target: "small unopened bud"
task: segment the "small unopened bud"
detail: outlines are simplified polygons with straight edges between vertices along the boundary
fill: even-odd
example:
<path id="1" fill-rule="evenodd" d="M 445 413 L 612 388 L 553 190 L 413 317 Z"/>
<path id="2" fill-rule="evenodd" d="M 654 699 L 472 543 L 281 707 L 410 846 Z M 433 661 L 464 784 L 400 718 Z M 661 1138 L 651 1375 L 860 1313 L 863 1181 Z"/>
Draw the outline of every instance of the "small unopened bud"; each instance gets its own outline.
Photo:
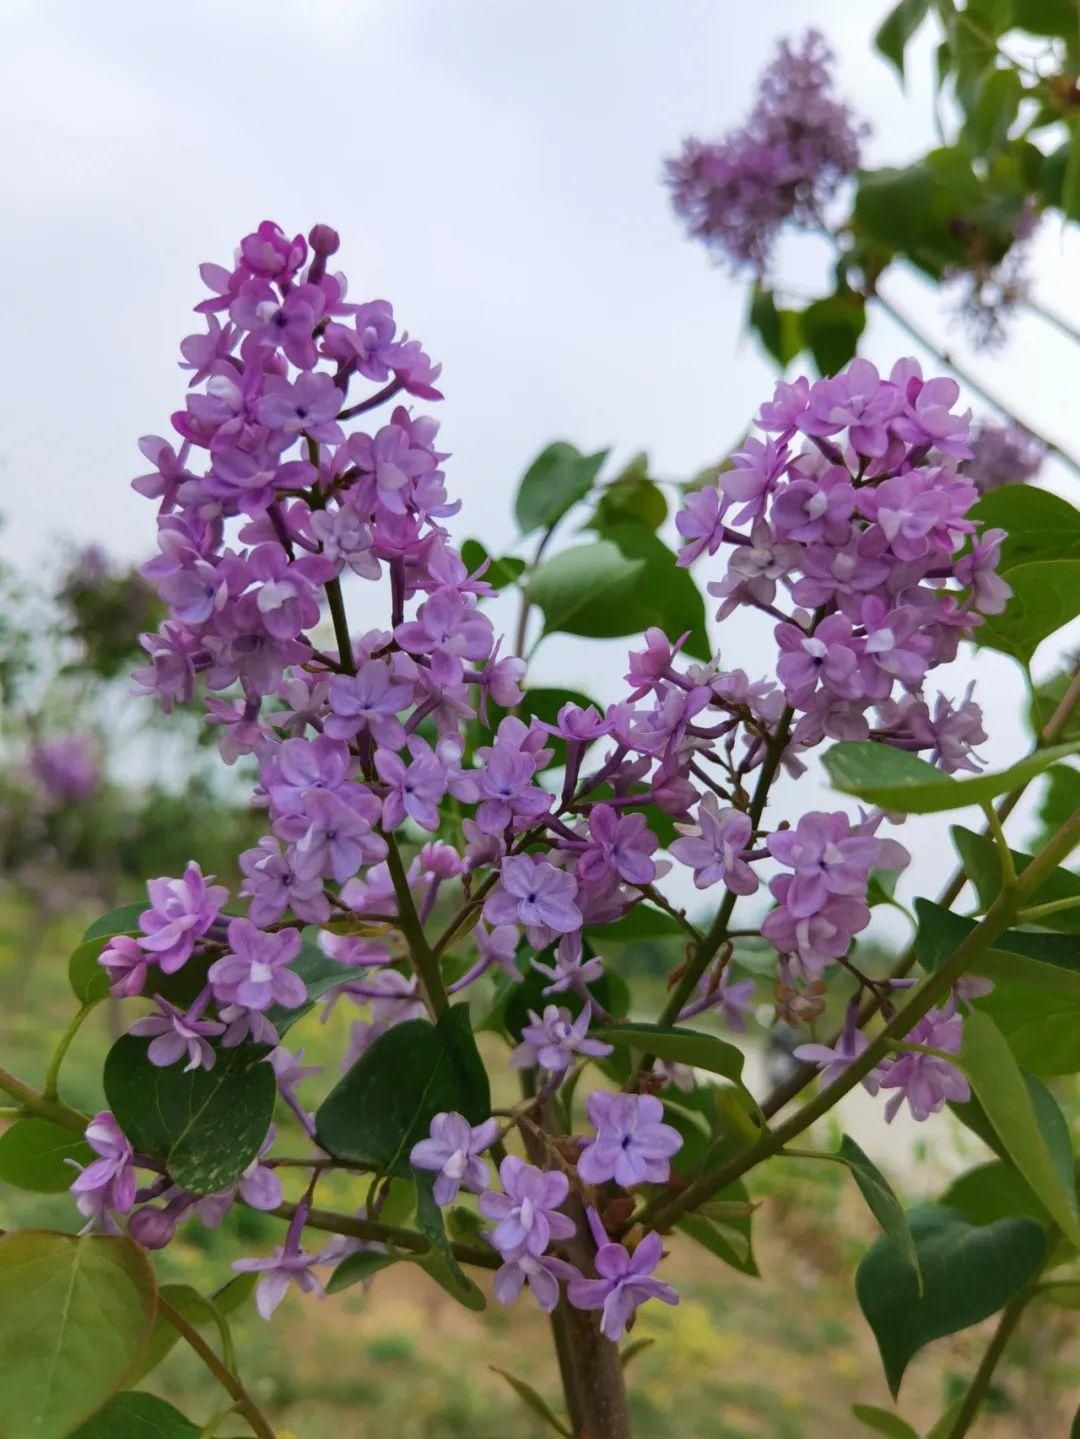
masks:
<path id="1" fill-rule="evenodd" d="M 133 1215 L 128 1226 L 131 1237 L 144 1247 L 153 1250 L 161 1249 L 167 1246 L 174 1236 L 176 1228 L 176 1218 L 165 1210 L 147 1206 Z"/>

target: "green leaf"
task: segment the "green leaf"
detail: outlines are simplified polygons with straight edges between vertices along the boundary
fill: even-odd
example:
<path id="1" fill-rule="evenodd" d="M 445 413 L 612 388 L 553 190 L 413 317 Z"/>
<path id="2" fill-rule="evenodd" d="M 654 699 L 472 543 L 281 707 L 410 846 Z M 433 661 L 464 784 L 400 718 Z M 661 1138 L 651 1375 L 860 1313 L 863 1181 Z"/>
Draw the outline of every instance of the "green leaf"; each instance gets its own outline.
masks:
<path id="1" fill-rule="evenodd" d="M 544 613 L 546 633 L 562 632 L 593 638 L 611 638 L 639 634 L 651 626 L 660 627 L 672 640 L 688 630 L 687 653 L 705 660 L 710 653 L 706 630 L 704 603 L 687 569 L 676 567 L 674 555 L 657 537 L 639 525 L 613 526 L 604 539 L 561 552 L 539 567 L 529 579 L 528 596 Z"/>
<path id="2" fill-rule="evenodd" d="M 926 17 L 929 7 L 929 0 L 900 0 L 883 21 L 874 38 L 875 48 L 896 67 L 902 84 L 905 78 L 905 67 L 904 56 L 907 45 Z"/>
<path id="3" fill-rule="evenodd" d="M 955 1212 L 932 1204 L 909 1211 L 908 1219 L 924 1280 L 923 1294 L 919 1295 L 915 1273 L 890 1240 L 882 1236 L 859 1264 L 856 1280 L 857 1299 L 877 1341 L 889 1387 L 895 1398 L 908 1362 L 924 1345 L 977 1323 L 1002 1309 L 1037 1273 L 1045 1257 L 1045 1237 L 1041 1226 L 1026 1219 L 1008 1219 L 976 1228 Z"/>
<path id="4" fill-rule="evenodd" d="M 1080 1235 L 1071 1152 L 1061 1114 L 1046 1091 L 1021 1073 L 1004 1037 L 987 1014 L 976 1009 L 966 1017 L 959 1063 L 1008 1155 L 1070 1242 L 1080 1247 Z"/>
<path id="5" fill-rule="evenodd" d="M 952 828 L 951 834 L 966 871 L 976 888 L 981 908 L 988 908 L 1000 891 L 1001 879 L 997 853 L 992 841 L 983 836 L 957 826 Z M 1024 901 L 1030 908 L 1063 899 L 1080 897 L 1080 876 L 1059 867 Z M 1080 907 L 1060 911 L 1041 920 L 1042 926 L 1064 933 L 1080 933 Z M 1020 851 L 1011 851 L 1015 868 L 1019 874 L 1031 861 L 1031 856 Z"/>
<path id="6" fill-rule="evenodd" d="M 801 318 L 799 312 L 789 309 L 778 309 L 771 291 L 756 285 L 752 291 L 747 323 L 749 328 L 756 334 L 765 350 L 781 368 L 785 369 L 803 347 L 803 336 L 801 330 Z"/>
<path id="7" fill-rule="evenodd" d="M 956 1419 L 964 1402 L 963 1396 L 948 1407 L 927 1433 L 926 1439 L 950 1439 Z"/>
<path id="8" fill-rule="evenodd" d="M 864 299 L 851 290 L 845 289 L 811 304 L 802 312 L 800 321 L 803 336 L 821 375 L 832 375 L 843 369 L 856 354 L 858 341 L 865 327 L 866 316 Z"/>
<path id="9" fill-rule="evenodd" d="M 1064 169 L 1060 206 L 1067 219 L 1080 220 L 1080 118 L 1074 118 L 1069 125 L 1070 135 L 1068 151 Z"/>
<path id="10" fill-rule="evenodd" d="M 1026 563 L 1009 570 L 1005 577 L 1014 593 L 1002 614 L 987 617 L 973 635 L 977 644 L 1013 656 L 1026 666 L 1042 642 L 1072 620 L 1080 611 L 1080 559 L 1060 559 Z"/>
<path id="11" fill-rule="evenodd" d="M 218 1049 L 214 1069 L 185 1072 L 178 1064 L 162 1069 L 148 1061 L 146 1040 L 126 1034 L 113 1045 L 105 1060 L 104 1085 L 109 1106 L 134 1148 L 163 1162 L 174 1181 L 189 1193 L 209 1196 L 237 1180 L 255 1157 L 265 1139 L 272 1120 L 276 1095 L 275 1073 L 265 1059 L 266 1049 L 244 1044 L 230 1050 Z"/>
<path id="12" fill-rule="evenodd" d="M 583 455 L 572 443 L 557 441 L 545 448 L 529 467 L 520 483 L 515 504 L 515 513 L 522 535 L 551 526 L 589 492 L 609 452 L 605 450 L 589 456 Z"/>
<path id="13" fill-rule="evenodd" d="M 1027 1183 L 1011 1163 L 996 1158 L 966 1172 L 955 1179 L 939 1201 L 943 1206 L 956 1210 L 975 1225 L 989 1224 L 1003 1218 L 1022 1217 L 1031 1219 L 1046 1227 L 1050 1222 L 1047 1212 Z"/>
<path id="14" fill-rule="evenodd" d="M 83 941 L 106 938 L 119 934 L 133 934 L 139 932 L 139 916 L 147 910 L 147 901 L 125 905 L 109 912 L 94 921 L 83 934 Z"/>
<path id="15" fill-rule="evenodd" d="M 489 1366 L 490 1370 L 504 1379 L 521 1399 L 524 1404 L 548 1424 L 554 1431 L 567 1439 L 571 1439 L 571 1429 L 559 1419 L 551 1408 L 532 1386 L 505 1370 L 494 1366 Z"/>
<path id="16" fill-rule="evenodd" d="M 3 1396 L 2 1421 L 5 1434 L 36 1439 L 64 1439 L 126 1383 L 137 1365 L 153 1324 L 156 1296 L 153 1272 L 145 1253 L 128 1239 L 97 1236 L 77 1237 L 37 1230 L 6 1234 L 0 1240 L 0 1392 Z"/>
<path id="17" fill-rule="evenodd" d="M 648 455 L 641 451 L 612 482 L 601 489 L 596 507 L 586 527 L 605 535 L 613 528 L 626 523 L 637 524 L 652 532 L 656 531 L 667 517 L 668 505 L 661 490 L 649 477 Z"/>
<path id="18" fill-rule="evenodd" d="M 1007 532 L 1002 545 L 999 569 L 1002 573 L 1031 562 L 1047 560 L 1080 559 L 1080 512 L 1071 504 L 1053 493 L 1024 484 L 1003 486 L 984 495 L 968 513 L 968 518 L 988 529 L 999 528 Z"/>
<path id="19" fill-rule="evenodd" d="M 405 1257 L 400 1253 L 382 1253 L 372 1250 L 364 1250 L 349 1255 L 335 1267 L 326 1286 L 327 1294 L 337 1293 L 358 1283 L 365 1282 L 373 1277 L 377 1272 L 398 1262 Z"/>
<path id="20" fill-rule="evenodd" d="M 98 960 L 106 942 L 98 938 L 82 942 L 71 954 L 68 964 L 69 983 L 76 996 L 82 1004 L 97 1003 L 108 997 L 110 989 L 110 977 Z"/>
<path id="21" fill-rule="evenodd" d="M 245 1273 L 236 1276 L 210 1297 L 204 1296 L 190 1284 L 176 1283 L 160 1285 L 159 1294 L 194 1327 L 204 1332 L 204 1336 L 219 1347 L 227 1316 L 241 1306 L 252 1294 L 259 1276 Z M 132 1382 L 139 1382 L 160 1365 L 180 1340 L 179 1331 L 159 1312 L 146 1349 L 132 1377 Z"/>
<path id="22" fill-rule="evenodd" d="M 69 1131 L 43 1119 L 25 1118 L 15 1121 L 0 1137 L 0 1180 L 21 1189 L 39 1193 L 60 1193 L 69 1189 L 78 1172 L 68 1160 L 73 1160 L 84 1167 L 95 1158 L 86 1142 Z"/>
<path id="23" fill-rule="evenodd" d="M 1015 120 L 1024 93 L 1022 83 L 1016 70 L 1011 67 L 990 70 L 977 88 L 976 97 L 969 110 L 961 132 L 961 139 L 975 155 L 984 156 L 1001 148 L 1007 142 L 1009 130 Z"/>
<path id="24" fill-rule="evenodd" d="M 982 805 L 1004 793 L 1023 786 L 1061 760 L 1080 752 L 1080 741 L 1038 750 L 1004 771 L 984 773 L 965 779 L 954 778 L 908 752 L 876 741 L 853 741 L 834 744 L 822 757 L 834 787 L 888 810 L 909 813 L 937 813 L 974 804 Z"/>
<path id="25" fill-rule="evenodd" d="M 869 241 L 886 255 L 905 253 L 913 263 L 936 278 L 949 266 L 961 266 L 967 261 L 963 228 L 956 225 L 984 202 L 985 188 L 972 170 L 970 157 L 958 151 L 945 149 L 932 152 L 914 165 L 904 168 L 887 168 L 860 174 L 854 205 L 854 226 L 858 237 Z"/>
<path id="26" fill-rule="evenodd" d="M 620 1363 L 624 1371 L 639 1354 L 656 1342 L 654 1338 L 648 1337 L 643 1337 L 629 1343 L 620 1353 Z"/>
<path id="27" fill-rule="evenodd" d="M 586 933 L 602 939 L 603 943 L 631 944 L 649 940 L 683 938 L 686 932 L 673 916 L 644 902 L 635 905 L 617 920 L 592 930 L 586 928 Z"/>
<path id="28" fill-rule="evenodd" d="M 1057 764 L 1049 770 L 1046 777 L 1047 783 L 1038 813 L 1044 836 L 1048 838 L 1080 809 L 1080 770 Z"/>
<path id="29" fill-rule="evenodd" d="M 1009 974 L 1026 983 L 1042 986 L 1059 982 L 1061 976 L 1054 977 L 1052 970 L 1064 970 L 1072 977 L 1068 983 L 1071 989 L 1080 970 L 1080 950 L 1074 941 L 1057 934 L 1023 930 L 1006 930 L 994 943 L 994 948 L 974 961 L 971 972 L 984 974 L 998 982 L 1007 982 Z M 916 958 L 929 973 L 940 967 L 977 925 L 977 921 L 920 898 L 915 901 L 918 926 L 915 941 Z"/>
<path id="30" fill-rule="evenodd" d="M 151 1394 L 134 1391 L 128 1391 L 117 1395 L 102 1409 L 72 1435 L 70 1439 L 198 1439 L 202 1431 L 169 1403 Z"/>
<path id="31" fill-rule="evenodd" d="M 410 1174 L 409 1154 L 414 1144 L 428 1135 L 432 1118 L 439 1112 L 459 1111 L 474 1126 L 489 1118 L 491 1102 L 488 1080 L 470 1028 L 468 1004 L 455 1005 L 435 1026 L 425 1019 L 412 1019 L 389 1029 L 372 1044 L 326 1097 L 315 1118 L 318 1144 L 336 1158 L 404 1177 Z"/>
<path id="32" fill-rule="evenodd" d="M 917 1292 L 922 1293 L 922 1281 L 918 1256 L 905 1211 L 884 1176 L 855 1141 L 845 1134 L 842 1137 L 838 1156 L 848 1167 L 870 1211 L 899 1253 L 911 1267 L 916 1277 Z"/>
<path id="33" fill-rule="evenodd" d="M 758 1273 L 753 1258 L 749 1234 L 745 1233 L 733 1224 L 715 1222 L 699 1214 L 685 1214 L 675 1221 L 676 1227 L 731 1267 L 745 1273 Z"/>
<path id="34" fill-rule="evenodd" d="M 994 941 L 994 948 L 975 959 L 970 971 L 993 981 L 994 989 L 977 1001 L 977 1007 L 996 1022 L 1018 1063 L 1037 1075 L 1070 1074 L 1080 1069 L 1080 948 L 1074 939 L 1060 934 L 1010 930 Z M 974 928 L 976 922 L 920 899 L 915 902 L 919 922 L 914 946 L 919 963 L 930 972 L 942 965 Z"/>
<path id="35" fill-rule="evenodd" d="M 857 1404 L 852 1406 L 852 1415 L 868 1428 L 891 1439 L 920 1439 L 918 1433 L 899 1416 L 892 1412 L 873 1405 Z"/>
<path id="36" fill-rule="evenodd" d="M 629 1048 L 652 1054 L 665 1061 L 680 1063 L 721 1075 L 741 1086 L 744 1055 L 740 1049 L 714 1035 L 681 1027 L 667 1027 L 645 1022 L 625 1022 L 619 1024 L 596 1029 L 593 1036 L 621 1048 Z"/>
<path id="37" fill-rule="evenodd" d="M 481 543 L 471 538 L 463 542 L 461 549 L 462 560 L 471 575 L 487 560 L 489 564 L 482 578 L 498 592 L 518 579 L 526 567 L 526 561 L 519 557 L 506 557 L 499 559 L 491 557 Z"/>
<path id="38" fill-rule="evenodd" d="M 433 1196 L 434 1175 L 425 1173 L 417 1175 L 417 1202 L 416 1215 L 417 1227 L 431 1243 L 431 1250 L 416 1261 L 442 1288 L 466 1308 L 477 1312 L 486 1309 L 486 1300 L 480 1290 L 464 1272 L 456 1260 L 446 1231 L 442 1213 Z"/>
<path id="39" fill-rule="evenodd" d="M 1062 38 L 1075 42 L 1077 28 L 1077 16 L 1074 0 L 1011 0 L 1012 23 L 1032 34 Z"/>

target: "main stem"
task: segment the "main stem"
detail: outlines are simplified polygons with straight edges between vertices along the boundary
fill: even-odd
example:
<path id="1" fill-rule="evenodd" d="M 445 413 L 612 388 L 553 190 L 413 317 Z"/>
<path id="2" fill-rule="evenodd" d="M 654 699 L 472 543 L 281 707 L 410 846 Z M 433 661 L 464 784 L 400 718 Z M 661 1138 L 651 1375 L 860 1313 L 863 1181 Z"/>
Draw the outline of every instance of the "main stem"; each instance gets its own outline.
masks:
<path id="1" fill-rule="evenodd" d="M 563 1296 L 550 1318 L 573 1439 L 632 1439 L 623 1368 L 618 1347 L 600 1332 L 598 1313 L 574 1309 Z M 576 1225 L 575 1237 L 566 1244 L 566 1258 L 585 1273 L 591 1271 L 595 1257 L 589 1239 L 590 1230 L 582 1202 L 572 1192 L 563 1208 Z M 522 1126 L 522 1134 L 529 1160 L 546 1169 L 548 1157 L 544 1139 L 530 1126 Z M 535 1116 L 537 1124 L 550 1133 L 556 1132 L 548 1105 L 541 1105 Z"/>

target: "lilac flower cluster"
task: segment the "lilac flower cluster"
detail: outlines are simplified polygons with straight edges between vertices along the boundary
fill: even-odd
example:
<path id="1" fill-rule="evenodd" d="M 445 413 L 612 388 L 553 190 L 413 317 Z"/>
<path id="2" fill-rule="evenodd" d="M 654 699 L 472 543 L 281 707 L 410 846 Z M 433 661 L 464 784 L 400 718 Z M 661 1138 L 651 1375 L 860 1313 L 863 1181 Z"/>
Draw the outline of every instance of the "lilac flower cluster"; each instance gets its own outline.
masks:
<path id="1" fill-rule="evenodd" d="M 239 902 L 191 863 L 182 877 L 152 880 L 137 932 L 113 937 L 100 954 L 117 996 L 156 999 L 133 1025 L 155 1065 L 212 1068 L 223 1047 L 261 1045 L 286 1103 L 310 1137 L 315 1126 L 295 1090 L 310 1071 L 279 1045 L 281 1016 L 309 1002 L 301 926 L 312 926 L 342 977 L 319 1000 L 357 1006 L 345 1067 L 395 1024 L 439 1011 L 413 963 L 415 930 L 456 915 L 431 959 L 470 941 L 476 950 L 446 989 L 456 996 L 488 976 L 509 987 L 532 965 L 550 1003 L 530 1013 L 511 1063 L 536 1073 L 538 1106 L 612 1052 L 602 1034 L 605 965 L 589 938 L 642 904 L 678 913 L 657 887 L 674 862 L 733 901 L 767 887 L 775 903 L 760 930 L 775 947 L 789 1014 L 812 1018 L 826 973 L 869 922 L 869 874 L 906 865 L 906 850 L 880 834 L 881 814 L 813 813 L 774 829 L 750 793 L 781 764 L 798 774 L 807 750 L 829 738 L 868 738 L 926 753 L 945 770 L 970 767 L 983 731 L 977 705 L 926 699 L 923 680 L 1008 593 L 993 571 L 999 535 L 978 535 L 967 515 L 977 490 L 955 467 L 970 454 L 955 387 L 902 360 L 886 381 L 861 360 L 833 379 L 780 385 L 731 469 L 689 496 L 678 519 L 683 565 L 725 549 L 727 572 L 710 587 L 725 614 L 744 604 L 772 617 L 778 651 L 775 680 L 685 660 L 679 640 L 651 628 L 630 653 L 623 695 L 604 710 L 567 703 L 551 724 L 517 717 L 525 665 L 501 647 L 480 602 L 490 591 L 482 568 L 470 575 L 441 522 L 452 515 L 433 422 L 398 404 L 382 426 L 366 418 L 403 395 L 436 400 L 438 371 L 382 300 L 349 301 L 344 277 L 326 269 L 338 237 L 320 225 L 305 240 L 266 222 L 241 242 L 233 267 L 205 266 L 204 330 L 181 345 L 191 391 L 172 421 L 180 441 L 143 441 L 154 468 L 135 487 L 159 503 L 159 551 L 145 569 L 169 610 L 137 680 L 167 708 L 202 693 L 225 760 L 249 759 L 268 833 L 242 856 Z M 585 1108 L 596 1133 L 585 1142 L 568 1135 L 546 1170 L 497 1151 L 502 1191 L 490 1190 L 487 1151 L 502 1141 L 497 1124 L 443 1112 L 411 1153 L 441 1206 L 475 1194 L 502 1260 L 495 1291 L 505 1302 L 526 1287 L 549 1309 L 565 1283 L 570 1303 L 603 1310 L 603 1331 L 614 1338 L 645 1298 L 674 1299 L 652 1275 L 661 1253 L 654 1236 L 631 1252 L 594 1225 L 596 1279 L 586 1279 L 556 1248 L 578 1234 L 562 1203 L 602 1207 L 622 1190 L 668 1185 L 681 1135 L 664 1121 L 663 1083 L 693 1087 L 693 1072 L 676 1065 L 639 1076 L 640 1093 L 592 1093 Z M 165 1243 L 189 1212 L 211 1223 L 235 1201 L 276 1209 L 282 1195 L 268 1145 L 235 1187 L 198 1201 L 160 1173 L 142 1190 L 128 1177 L 141 1164 L 108 1116 L 97 1117 L 96 1163 L 76 1182 L 80 1208 L 101 1224 L 122 1213 L 145 1244 Z M 951 1029 L 878 1076 L 923 1117 L 954 1079 L 916 1062 L 955 1052 Z M 678 1017 L 714 1011 L 740 1031 L 755 981 L 735 980 L 723 945 Z M 263 1308 L 347 1249 L 304 1253 L 299 1225 L 273 1260 L 259 1261 Z M 366 599 L 364 632 L 350 630 L 343 587 L 385 581 L 387 605 Z M 196 998 L 181 1008 L 165 981 L 182 971 Z M 660 821 L 674 821 L 680 836 L 661 855 Z M 565 754 L 560 781 L 550 782 L 554 738 Z M 489 704 L 512 712 L 488 725 Z"/>
<path id="2" fill-rule="evenodd" d="M 1041 468 L 1045 455 L 1042 445 L 1026 431 L 1014 424 L 1000 424 L 984 421 L 973 427 L 969 441 L 970 457 L 959 465 L 960 472 L 970 478 L 981 495 L 1006 485 L 1024 483 L 1035 478 Z"/>
<path id="3" fill-rule="evenodd" d="M 83 802 L 99 790 L 103 779 L 98 746 L 93 736 L 80 730 L 37 739 L 31 744 L 28 757 L 30 772 L 46 802 L 54 807 Z"/>
<path id="4" fill-rule="evenodd" d="M 833 97 L 830 67 L 834 58 L 820 32 L 808 31 L 797 49 L 785 39 L 761 79 L 758 98 L 745 125 L 717 143 L 688 139 L 679 155 L 666 162 L 666 176 L 676 214 L 685 222 L 689 235 L 725 257 L 734 272 L 748 267 L 760 273 L 766 268 L 778 231 L 789 219 L 806 226 L 820 226 L 825 208 L 842 182 L 858 168 L 860 142 L 868 128 L 854 120 L 848 107 Z"/>
<path id="5" fill-rule="evenodd" d="M 486 1235 L 503 1260 L 492 1281 L 495 1298 L 504 1305 L 513 1302 L 526 1286 L 545 1313 L 556 1308 L 563 1283 L 570 1304 L 583 1310 L 603 1309 L 601 1331 L 614 1342 L 621 1338 L 639 1306 L 652 1297 L 677 1304 L 676 1291 L 650 1276 L 662 1257 L 659 1235 L 649 1235 L 632 1254 L 621 1244 L 612 1244 L 593 1206 L 586 1210 L 596 1249 L 594 1261 L 598 1279 L 587 1279 L 566 1259 L 549 1252 L 551 1245 L 576 1238 L 577 1224 L 561 1210 L 572 1190 L 569 1177 L 560 1169 L 544 1169 L 508 1154 L 499 1165 L 500 1190 L 487 1189 L 487 1165 L 479 1156 L 495 1140 L 495 1121 L 473 1127 L 459 1114 L 439 1114 L 432 1122 L 430 1137 L 413 1146 L 411 1161 L 418 1169 L 438 1171 L 433 1193 L 438 1203 L 451 1203 L 461 1184 L 479 1194 L 479 1213 L 496 1224 Z M 676 1130 L 660 1122 L 664 1107 L 656 1097 L 596 1092 L 591 1095 L 586 1108 L 597 1132 L 576 1166 L 579 1180 L 599 1186 L 611 1180 L 627 1188 L 642 1183 L 667 1181 L 670 1157 L 683 1143 Z"/>

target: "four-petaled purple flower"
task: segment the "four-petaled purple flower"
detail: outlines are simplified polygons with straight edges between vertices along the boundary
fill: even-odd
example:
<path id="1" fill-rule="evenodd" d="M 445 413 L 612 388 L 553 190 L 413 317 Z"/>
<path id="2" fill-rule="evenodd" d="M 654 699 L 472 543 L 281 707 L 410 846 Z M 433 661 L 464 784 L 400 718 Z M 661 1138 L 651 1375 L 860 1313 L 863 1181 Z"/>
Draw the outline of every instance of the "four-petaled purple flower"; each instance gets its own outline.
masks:
<path id="1" fill-rule="evenodd" d="M 567 1069 L 575 1055 L 593 1058 L 605 1057 L 613 1052 L 612 1045 L 587 1037 L 591 1018 L 591 1006 L 587 1003 L 575 1020 L 568 1009 L 551 1004 L 544 1007 L 542 1017 L 530 1009 L 530 1023 L 522 1028 L 522 1041 L 512 1053 L 510 1061 L 515 1068 L 528 1068 L 538 1065 L 551 1074 L 562 1073 Z"/>
<path id="2" fill-rule="evenodd" d="M 479 1208 L 483 1217 L 497 1221 L 496 1228 L 487 1236 L 505 1260 L 514 1260 L 526 1253 L 534 1258 L 541 1258 L 551 1242 L 571 1238 L 576 1232 L 574 1222 L 558 1210 L 569 1194 L 569 1180 L 561 1171 L 540 1169 L 510 1154 L 502 1162 L 498 1171 L 504 1192 L 486 1191 L 480 1195 Z"/>
<path id="3" fill-rule="evenodd" d="M 135 1203 L 136 1189 L 133 1148 L 110 1111 L 101 1111 L 93 1116 L 85 1132 L 85 1140 L 98 1157 L 83 1168 L 70 1187 L 79 1211 L 91 1221 L 100 1220 L 108 1230 L 116 1229 L 109 1212 L 128 1213 Z"/>
<path id="4" fill-rule="evenodd" d="M 663 1104 L 655 1096 L 593 1091 L 585 1105 L 597 1135 L 582 1151 L 578 1161 L 578 1173 L 586 1183 L 601 1184 L 611 1179 L 625 1189 L 644 1183 L 665 1183 L 670 1176 L 670 1158 L 682 1147 L 683 1141 L 677 1130 L 663 1122 Z"/>
<path id="5" fill-rule="evenodd" d="M 436 1115 L 431 1122 L 429 1138 L 417 1142 L 412 1149 L 409 1162 L 416 1168 L 437 1173 L 433 1191 L 435 1202 L 441 1206 L 451 1204 L 461 1187 L 473 1193 L 481 1193 L 487 1186 L 489 1170 L 487 1162 L 480 1157 L 494 1143 L 498 1133 L 498 1123 L 493 1117 L 474 1127 L 459 1113 L 444 1112 Z"/>
<path id="6" fill-rule="evenodd" d="M 165 974 L 172 974 L 183 965 L 192 953 L 196 941 L 207 933 L 228 897 L 228 889 L 210 883 L 211 877 L 204 877 L 198 864 L 192 860 L 181 879 L 160 878 L 148 882 L 147 889 L 151 907 L 139 916 L 142 935 L 139 942 Z"/>
<path id="7" fill-rule="evenodd" d="M 601 1331 L 612 1343 L 620 1340 L 633 1320 L 637 1309 L 650 1299 L 658 1299 L 669 1305 L 677 1305 L 680 1297 L 672 1287 L 652 1276 L 663 1255 L 661 1238 L 655 1231 L 648 1234 L 631 1253 L 624 1245 L 608 1241 L 594 1212 L 589 1216 L 599 1242 L 594 1266 L 600 1278 L 590 1279 L 579 1276 L 570 1279 L 567 1292 L 570 1303 L 581 1310 L 602 1309 Z"/>

